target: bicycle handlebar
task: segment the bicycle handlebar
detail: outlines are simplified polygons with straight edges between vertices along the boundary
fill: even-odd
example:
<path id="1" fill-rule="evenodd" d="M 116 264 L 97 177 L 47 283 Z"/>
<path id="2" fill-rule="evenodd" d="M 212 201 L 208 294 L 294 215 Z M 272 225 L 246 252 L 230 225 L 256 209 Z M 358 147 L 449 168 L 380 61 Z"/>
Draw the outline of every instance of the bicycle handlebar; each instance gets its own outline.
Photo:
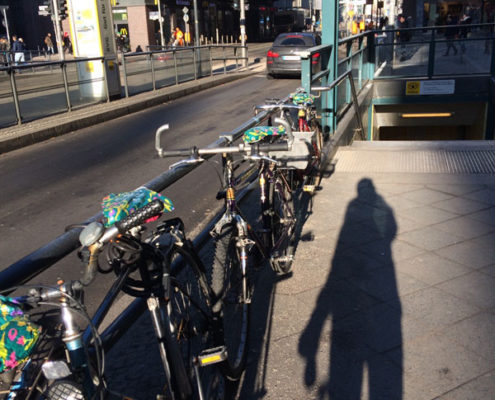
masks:
<path id="1" fill-rule="evenodd" d="M 267 104 L 257 105 L 253 108 L 256 110 L 274 110 L 293 109 L 298 109 L 296 110 L 305 109 L 309 106 L 302 105 L 298 105 L 289 103 L 281 103 L 279 104 Z"/>

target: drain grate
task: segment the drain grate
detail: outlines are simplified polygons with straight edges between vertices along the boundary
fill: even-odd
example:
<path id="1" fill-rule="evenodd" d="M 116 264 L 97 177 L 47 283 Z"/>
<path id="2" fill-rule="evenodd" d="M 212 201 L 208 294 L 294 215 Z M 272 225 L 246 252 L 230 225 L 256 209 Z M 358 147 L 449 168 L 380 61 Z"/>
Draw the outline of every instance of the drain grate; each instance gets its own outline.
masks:
<path id="1" fill-rule="evenodd" d="M 368 145 L 367 148 L 355 148 L 351 147 L 339 149 L 335 157 L 336 163 L 335 167 L 338 172 L 370 172 L 424 173 L 467 174 L 495 174 L 495 149 L 470 149 L 462 150 L 458 149 L 452 150 L 438 149 L 434 150 L 414 149 L 401 149 L 393 147 L 370 149 Z"/>

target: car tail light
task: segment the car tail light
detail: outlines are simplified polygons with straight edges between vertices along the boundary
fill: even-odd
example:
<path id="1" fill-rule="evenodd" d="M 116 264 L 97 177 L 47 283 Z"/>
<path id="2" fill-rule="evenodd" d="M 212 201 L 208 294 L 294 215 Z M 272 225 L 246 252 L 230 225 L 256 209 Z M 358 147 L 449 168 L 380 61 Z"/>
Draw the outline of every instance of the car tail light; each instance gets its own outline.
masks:
<path id="1" fill-rule="evenodd" d="M 317 64 L 320 56 L 320 53 L 316 53 L 312 55 L 312 64 Z"/>
<path id="2" fill-rule="evenodd" d="M 272 58 L 278 58 L 279 56 L 279 54 L 270 50 L 269 50 L 267 54 L 267 57 Z"/>

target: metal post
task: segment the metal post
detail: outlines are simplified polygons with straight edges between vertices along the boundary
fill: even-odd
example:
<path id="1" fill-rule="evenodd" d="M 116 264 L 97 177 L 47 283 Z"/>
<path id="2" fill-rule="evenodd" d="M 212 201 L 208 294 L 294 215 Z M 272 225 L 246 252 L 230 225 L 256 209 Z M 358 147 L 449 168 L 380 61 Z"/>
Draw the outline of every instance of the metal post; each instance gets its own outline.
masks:
<path id="1" fill-rule="evenodd" d="M 156 89 L 155 73 L 154 66 L 153 55 L 150 51 L 149 58 L 150 56 L 150 66 L 152 79 L 152 83 L 153 91 L 157 90 Z"/>
<path id="2" fill-rule="evenodd" d="M 174 62 L 175 71 L 176 85 L 180 84 L 179 83 L 178 74 L 178 70 L 176 54 L 176 50 L 175 49 L 173 50 Z"/>
<path id="3" fill-rule="evenodd" d="M 55 29 L 56 41 L 58 49 L 60 61 L 65 59 L 64 51 L 62 43 L 62 40 L 60 26 L 60 22 L 58 8 L 58 4 L 57 0 L 52 0 L 52 9 L 53 11 L 52 20 L 54 24 Z"/>
<path id="4" fill-rule="evenodd" d="M 210 68 L 210 76 L 213 76 L 213 68 L 212 51 L 212 46 L 210 45 L 208 46 L 209 52 Z"/>
<path id="5" fill-rule="evenodd" d="M 346 57 L 348 58 L 347 65 L 347 71 L 351 72 L 352 74 L 352 40 L 351 40 L 346 43 Z M 346 103 L 350 103 L 351 99 L 351 90 L 350 83 L 346 81 Z"/>
<path id="6" fill-rule="evenodd" d="M 430 80 L 434 73 L 435 55 L 435 29 L 431 29 L 431 36 L 429 49 L 428 70 L 428 78 L 429 76 Z"/>
<path id="7" fill-rule="evenodd" d="M 195 35 L 195 46 L 199 46 L 200 45 L 199 34 L 199 18 L 198 13 L 197 0 L 193 0 L 194 23 Z"/>
<path id="8" fill-rule="evenodd" d="M 491 62 L 491 66 L 490 70 L 491 76 L 495 76 L 495 39 L 492 38 L 492 47 Z"/>
<path id="9" fill-rule="evenodd" d="M 7 72 L 10 74 L 10 78 L 11 86 L 16 114 L 17 121 L 18 125 L 22 125 L 22 119 L 20 111 L 20 107 L 17 90 L 16 86 L 15 77 L 14 78 L 15 71 L 13 67 L 10 67 L 9 71 Z"/>
<path id="10" fill-rule="evenodd" d="M 102 66 L 103 70 L 104 86 L 106 98 L 107 103 L 110 102 L 110 97 L 108 85 L 107 74 L 106 67 L 106 63 L 105 58 L 102 58 Z"/>
<path id="11" fill-rule="evenodd" d="M 4 18 L 6 31 L 8 43 L 10 44 L 11 41 L 9 27 L 6 11 L 7 10 L 9 9 L 9 6 L 0 6 L 0 8 L 2 11 Z"/>
<path id="12" fill-rule="evenodd" d="M 158 10 L 159 21 L 160 33 L 160 39 L 162 48 L 165 46 L 165 42 L 163 28 L 163 20 L 161 4 L 161 0 L 157 0 Z"/>
<path id="13" fill-rule="evenodd" d="M 349 72 L 348 76 L 350 84 L 352 96 L 352 100 L 355 112 L 359 130 L 360 130 L 361 134 L 361 138 L 366 141 L 366 138 L 364 130 L 362 123 L 361 113 L 360 113 L 358 101 L 354 84 L 352 74 L 350 73 Z"/>
<path id="14" fill-rule="evenodd" d="M 240 10 L 240 28 L 241 40 L 242 52 L 241 50 L 242 58 L 242 65 L 243 67 L 247 67 L 247 63 L 246 42 L 246 28 L 245 23 L 246 19 L 245 14 L 245 2 L 244 0 L 240 0 L 239 4 Z"/>
<path id="15" fill-rule="evenodd" d="M 66 67 L 66 63 L 62 61 L 61 65 L 63 78 L 64 82 L 64 86 L 66 98 L 67 106 L 67 111 L 71 112 L 71 107 L 70 96 L 69 91 L 67 74 Z"/>
<path id="16" fill-rule="evenodd" d="M 124 81 L 125 97 L 127 98 L 129 97 L 128 82 L 126 65 L 125 56 L 124 52 L 122 50 L 121 55 L 121 60 L 123 68 L 124 74 Z"/>
<path id="17" fill-rule="evenodd" d="M 339 2 L 335 1 L 322 1 L 322 43 L 332 45 L 332 50 L 328 62 L 329 76 L 323 78 L 321 84 L 325 86 L 334 81 L 337 75 L 338 45 L 338 12 Z M 322 127 L 334 132 L 336 127 L 336 89 L 330 91 L 322 94 L 322 113 L 321 117 Z"/>
<path id="18" fill-rule="evenodd" d="M 360 36 L 358 40 L 359 57 L 359 61 L 358 80 L 358 84 L 360 90 L 362 87 L 362 81 L 363 61 L 363 36 Z M 352 60 L 351 63 L 352 65 Z"/>
<path id="19" fill-rule="evenodd" d="M 224 74 L 228 73 L 227 72 L 226 67 L 226 61 L 225 46 L 222 46 L 223 59 L 224 67 Z"/>
<path id="20" fill-rule="evenodd" d="M 194 46 L 192 50 L 193 55 L 193 59 L 194 75 L 194 80 L 197 80 L 197 61 L 196 50 Z"/>

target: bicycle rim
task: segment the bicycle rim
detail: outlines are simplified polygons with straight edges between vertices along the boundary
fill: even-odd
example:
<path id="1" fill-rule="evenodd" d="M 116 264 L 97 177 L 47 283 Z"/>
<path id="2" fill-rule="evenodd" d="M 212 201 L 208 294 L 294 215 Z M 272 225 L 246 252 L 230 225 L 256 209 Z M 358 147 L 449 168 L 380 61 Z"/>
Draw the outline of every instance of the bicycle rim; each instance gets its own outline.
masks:
<path id="1" fill-rule="evenodd" d="M 295 224 L 295 218 L 292 194 L 285 178 L 279 173 L 270 185 L 269 194 L 269 202 L 272 210 L 271 217 L 271 231 L 273 248 L 270 263 L 275 272 L 280 273 L 287 273 L 291 271 L 292 265 L 292 253 L 291 242 Z"/>
<path id="2" fill-rule="evenodd" d="M 196 397 L 198 397 L 193 360 L 205 349 L 212 346 L 212 338 L 209 320 L 207 298 L 200 285 L 199 280 L 206 282 L 206 277 L 189 252 L 176 246 L 170 256 L 171 265 L 175 266 L 171 272 L 171 296 L 168 305 L 168 313 L 173 335 L 178 344 L 187 375 Z M 172 373 L 177 364 L 178 360 L 170 360 Z M 180 388 L 181 383 L 177 382 Z"/>
<path id="3" fill-rule="evenodd" d="M 243 300 L 243 281 L 239 255 L 237 251 L 235 229 L 231 226 L 225 226 L 217 239 L 212 274 L 212 288 L 215 294 L 217 301 L 213 309 L 216 313 L 220 312 L 223 325 L 223 337 L 228 356 L 226 361 L 221 365 L 226 376 L 233 381 L 240 378 L 245 365 L 247 349 L 249 317 L 249 303 Z"/>

